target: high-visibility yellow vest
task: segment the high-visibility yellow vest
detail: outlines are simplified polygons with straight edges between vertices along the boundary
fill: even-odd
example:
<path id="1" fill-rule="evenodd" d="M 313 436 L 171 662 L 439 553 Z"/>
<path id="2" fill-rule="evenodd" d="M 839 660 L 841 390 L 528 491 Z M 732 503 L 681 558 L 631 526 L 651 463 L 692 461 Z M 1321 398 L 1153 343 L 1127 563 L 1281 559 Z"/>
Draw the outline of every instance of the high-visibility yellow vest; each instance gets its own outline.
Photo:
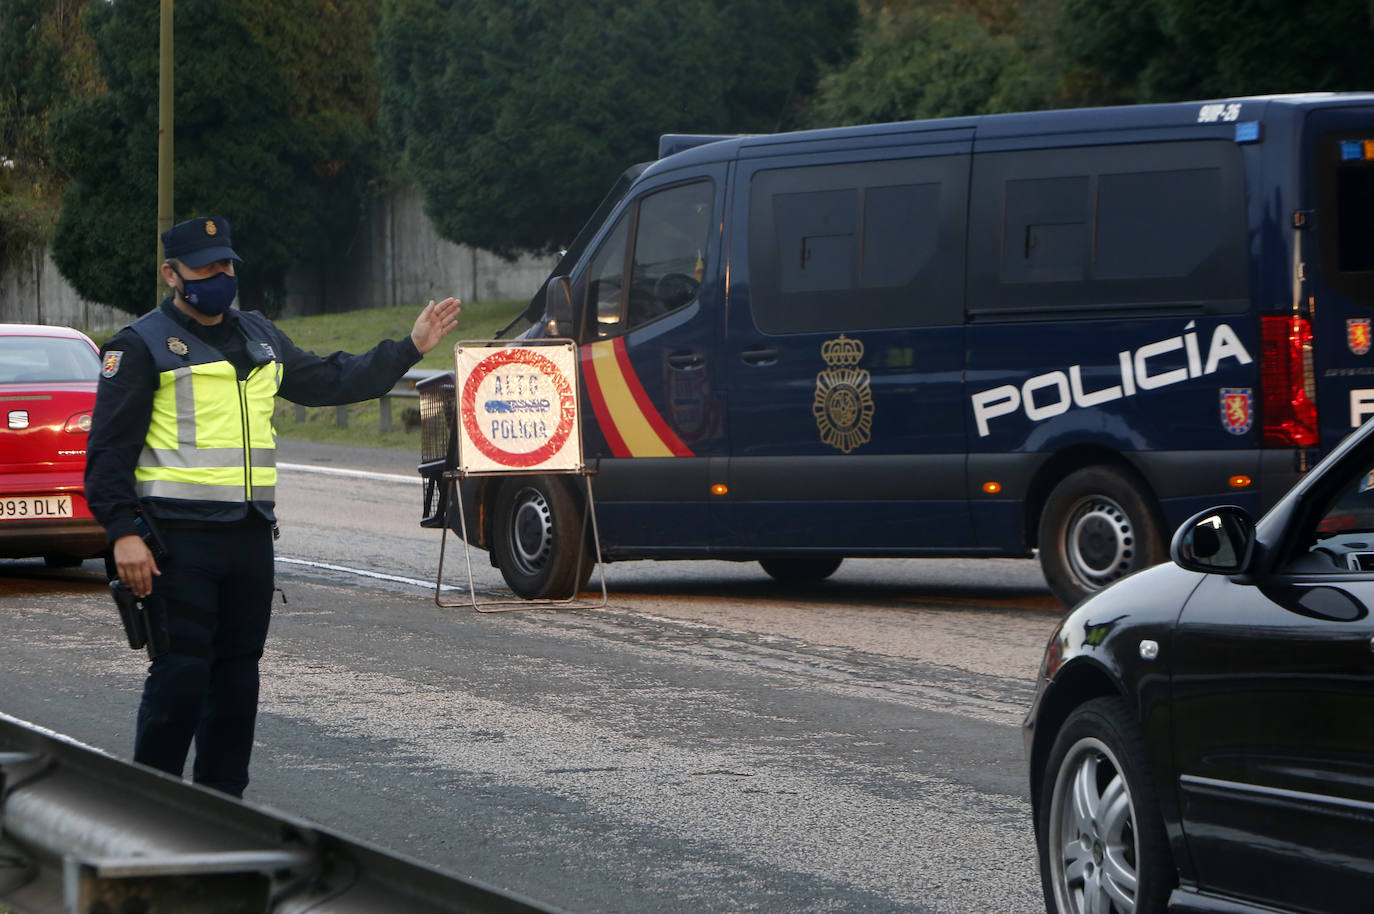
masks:
<path id="1" fill-rule="evenodd" d="M 132 327 L 150 348 L 158 374 L 158 386 L 154 394 L 151 421 L 135 472 L 136 489 L 141 500 L 157 517 L 213 520 L 242 512 L 245 503 L 251 503 L 270 519 L 276 495 L 275 434 L 272 424 L 275 397 L 281 383 L 283 365 L 278 359 L 254 368 L 243 381 L 220 352 L 195 337 L 158 309 L 135 321 Z M 249 341 L 263 343 L 272 352 L 265 319 L 240 311 L 240 323 Z"/>

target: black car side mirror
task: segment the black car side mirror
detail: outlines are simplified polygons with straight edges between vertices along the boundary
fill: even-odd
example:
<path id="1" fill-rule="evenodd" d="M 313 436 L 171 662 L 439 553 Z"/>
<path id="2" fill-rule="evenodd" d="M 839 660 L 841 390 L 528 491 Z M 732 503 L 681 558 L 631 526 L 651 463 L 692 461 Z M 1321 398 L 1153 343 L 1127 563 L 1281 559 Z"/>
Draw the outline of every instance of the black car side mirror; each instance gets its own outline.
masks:
<path id="1" fill-rule="evenodd" d="M 546 294 L 546 332 L 549 337 L 568 337 L 573 335 L 573 313 L 571 284 L 568 276 L 555 276 L 548 282 Z"/>
<path id="2" fill-rule="evenodd" d="M 1256 542 L 1255 522 L 1242 507 L 1229 505 L 1207 509 L 1197 514 L 1180 526 L 1171 541 L 1170 554 L 1175 563 L 1188 570 L 1214 574 L 1243 574 L 1248 572 L 1255 552 Z"/>

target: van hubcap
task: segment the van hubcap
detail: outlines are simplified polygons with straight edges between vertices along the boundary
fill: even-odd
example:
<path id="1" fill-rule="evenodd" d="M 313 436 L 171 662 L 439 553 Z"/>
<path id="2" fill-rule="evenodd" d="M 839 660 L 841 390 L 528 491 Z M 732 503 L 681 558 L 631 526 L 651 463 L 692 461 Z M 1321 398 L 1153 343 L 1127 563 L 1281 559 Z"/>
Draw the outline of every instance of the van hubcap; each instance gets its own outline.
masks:
<path id="1" fill-rule="evenodd" d="M 1087 589 L 1097 590 L 1134 569 L 1135 537 L 1129 517 L 1121 506 L 1106 497 L 1096 496 L 1083 499 L 1070 514 L 1066 532 L 1066 555 L 1070 569 L 1076 579 Z"/>
<path id="2" fill-rule="evenodd" d="M 520 570 L 527 574 L 537 573 L 543 569 L 552 550 L 553 530 L 551 511 L 547 502 L 539 491 L 532 489 L 524 489 L 515 496 L 516 507 L 512 517 L 512 533 L 513 557 Z"/>

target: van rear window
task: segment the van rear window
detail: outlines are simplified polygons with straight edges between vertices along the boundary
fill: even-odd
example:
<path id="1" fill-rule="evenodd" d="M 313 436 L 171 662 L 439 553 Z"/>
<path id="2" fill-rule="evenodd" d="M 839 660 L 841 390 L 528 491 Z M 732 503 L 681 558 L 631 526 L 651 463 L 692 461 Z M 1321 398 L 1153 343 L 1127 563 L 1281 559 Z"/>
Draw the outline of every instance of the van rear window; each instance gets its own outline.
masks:
<path id="1" fill-rule="evenodd" d="M 1337 255 L 1339 272 L 1361 272 L 1374 271 L 1374 161 L 1362 161 L 1356 165 L 1345 165 L 1337 169 L 1338 223 Z"/>
<path id="2" fill-rule="evenodd" d="M 1315 173 L 1317 193 L 1315 218 L 1317 230 L 1319 257 L 1324 279 L 1338 293 L 1367 306 L 1374 306 L 1374 130 L 1370 126 L 1374 112 L 1367 109 L 1339 109 L 1329 112 L 1315 112 L 1309 120 L 1309 135 L 1313 137 L 1307 155 L 1308 168 Z"/>
<path id="3" fill-rule="evenodd" d="M 1046 319 L 1080 314 L 1133 313 L 1184 308 L 1218 314 L 1248 308 L 1247 213 L 1240 153 L 1232 142 L 1205 141 L 1119 145 L 981 153 L 974 156 L 970 230 L 969 312 L 976 318 L 1007 317 Z"/>

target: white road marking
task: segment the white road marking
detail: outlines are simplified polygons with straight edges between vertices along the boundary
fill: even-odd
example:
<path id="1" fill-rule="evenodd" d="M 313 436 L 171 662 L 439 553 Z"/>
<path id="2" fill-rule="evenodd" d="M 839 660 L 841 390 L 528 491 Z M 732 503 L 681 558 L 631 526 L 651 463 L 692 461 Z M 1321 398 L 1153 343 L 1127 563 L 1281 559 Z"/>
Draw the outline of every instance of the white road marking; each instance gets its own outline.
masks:
<path id="1" fill-rule="evenodd" d="M 279 563 L 311 567 L 400 583 L 430 589 L 434 588 L 434 583 L 407 577 L 377 572 L 329 563 L 278 556 L 274 560 Z M 451 585 L 441 585 L 440 589 L 449 591 L 461 589 Z"/>
<path id="2" fill-rule="evenodd" d="M 276 468 L 280 470 L 327 475 L 340 476 L 414 485 L 420 484 L 424 480 L 418 475 L 410 476 L 369 471 L 334 468 L 292 463 L 277 463 Z"/>

